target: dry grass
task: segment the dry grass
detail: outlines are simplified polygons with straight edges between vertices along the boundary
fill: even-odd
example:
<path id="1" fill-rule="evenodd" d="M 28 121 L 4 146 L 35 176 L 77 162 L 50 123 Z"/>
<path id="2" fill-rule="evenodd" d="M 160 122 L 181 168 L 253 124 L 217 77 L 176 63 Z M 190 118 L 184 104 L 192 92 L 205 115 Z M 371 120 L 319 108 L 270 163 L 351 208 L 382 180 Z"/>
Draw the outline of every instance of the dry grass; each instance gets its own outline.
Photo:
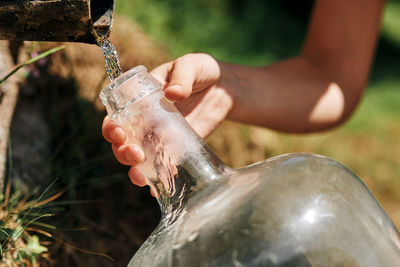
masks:
<path id="1" fill-rule="evenodd" d="M 325 133 L 306 135 L 284 135 L 262 128 L 242 125 L 226 121 L 207 141 L 217 154 L 229 165 L 233 167 L 241 167 L 276 155 L 293 152 L 305 152 L 322 154 L 338 161 L 354 171 L 367 185 L 397 226 L 400 227 L 400 181 L 399 177 L 400 169 L 400 124 L 395 120 L 382 125 L 379 121 L 370 123 L 379 129 L 380 134 L 373 134 L 369 132 L 354 132 L 346 129 L 352 125 Z"/>

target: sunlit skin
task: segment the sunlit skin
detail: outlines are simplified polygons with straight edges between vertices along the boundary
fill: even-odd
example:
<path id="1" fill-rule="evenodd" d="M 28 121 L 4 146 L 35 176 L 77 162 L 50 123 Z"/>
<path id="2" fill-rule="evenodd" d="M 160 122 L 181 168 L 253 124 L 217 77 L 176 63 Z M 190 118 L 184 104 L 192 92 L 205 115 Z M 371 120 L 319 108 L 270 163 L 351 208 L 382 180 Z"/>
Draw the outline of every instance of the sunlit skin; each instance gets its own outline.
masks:
<path id="1" fill-rule="evenodd" d="M 297 57 L 263 67 L 250 67 L 218 62 L 208 54 L 188 54 L 160 66 L 150 72 L 162 83 L 166 97 L 175 103 L 189 123 L 200 136 L 206 137 L 225 119 L 261 126 L 288 133 L 306 133 L 331 129 L 343 123 L 354 111 L 365 89 L 378 35 L 384 0 L 356 0 L 344 1 L 316 0 L 309 28 L 302 51 Z M 144 153 L 137 144 L 126 144 L 126 135 L 122 129 L 106 117 L 103 124 L 103 137 L 112 144 L 114 154 L 121 163 L 132 167 L 129 172 L 129 177 L 134 184 L 141 186 L 146 185 L 145 177 L 139 174 L 136 166 L 144 160 Z"/>

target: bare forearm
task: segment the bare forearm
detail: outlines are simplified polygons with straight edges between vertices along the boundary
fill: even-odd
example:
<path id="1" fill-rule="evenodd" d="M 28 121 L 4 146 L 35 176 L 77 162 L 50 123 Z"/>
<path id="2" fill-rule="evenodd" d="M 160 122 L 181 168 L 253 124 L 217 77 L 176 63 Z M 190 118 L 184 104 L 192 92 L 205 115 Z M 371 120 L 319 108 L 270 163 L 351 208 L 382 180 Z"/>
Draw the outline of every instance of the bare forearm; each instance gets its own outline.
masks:
<path id="1" fill-rule="evenodd" d="M 299 57 L 261 68 L 253 68 L 222 63 L 221 86 L 225 88 L 233 100 L 233 106 L 228 115 L 228 119 L 262 126 L 285 132 L 306 132 L 323 130 L 334 126 L 341 122 L 346 114 L 344 96 L 341 88 L 322 71 L 302 57 Z"/>
<path id="2" fill-rule="evenodd" d="M 235 120 L 267 127 L 285 132 L 307 132 L 323 130 L 336 126 L 348 118 L 357 105 L 366 85 L 380 24 L 384 0 L 365 0 L 339 1 L 317 0 L 304 47 L 299 57 L 261 68 L 252 68 L 221 63 L 221 83 L 233 100 L 233 105 L 228 115 L 229 119 Z"/>

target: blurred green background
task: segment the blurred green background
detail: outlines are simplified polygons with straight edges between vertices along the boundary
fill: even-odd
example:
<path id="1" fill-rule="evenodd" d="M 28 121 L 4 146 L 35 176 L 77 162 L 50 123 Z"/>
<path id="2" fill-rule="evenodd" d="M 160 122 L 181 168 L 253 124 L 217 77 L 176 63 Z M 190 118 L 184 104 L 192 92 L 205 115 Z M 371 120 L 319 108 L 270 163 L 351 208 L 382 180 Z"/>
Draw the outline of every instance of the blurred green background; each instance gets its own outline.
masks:
<path id="1" fill-rule="evenodd" d="M 368 88 L 358 109 L 353 116 L 344 126 L 328 132 L 308 135 L 290 135 L 273 132 L 266 129 L 231 123 L 225 123 L 208 139 L 209 143 L 228 164 L 237 167 L 279 154 L 297 151 L 304 151 L 322 154 L 340 161 L 359 175 L 375 194 L 396 224 L 400 226 L 400 176 L 400 15 L 400 1 L 388 0 L 386 5 L 382 22 L 382 28 Z M 302 46 L 313 1 L 285 0 L 281 1 L 265 0 L 120 0 L 116 2 L 117 13 L 125 15 L 141 26 L 156 42 L 162 44 L 173 58 L 189 52 L 206 52 L 223 61 L 254 66 L 269 64 L 298 54 Z"/>

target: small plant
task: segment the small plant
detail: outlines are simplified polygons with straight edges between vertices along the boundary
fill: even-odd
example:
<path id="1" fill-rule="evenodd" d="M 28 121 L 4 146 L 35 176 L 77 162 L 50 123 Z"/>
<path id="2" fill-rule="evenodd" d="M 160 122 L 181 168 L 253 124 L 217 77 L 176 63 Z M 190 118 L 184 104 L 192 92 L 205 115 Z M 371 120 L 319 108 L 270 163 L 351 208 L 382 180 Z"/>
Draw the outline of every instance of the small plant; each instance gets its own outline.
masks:
<path id="1" fill-rule="evenodd" d="M 42 228 L 47 226 L 39 220 L 53 215 L 44 210 L 46 204 L 54 200 L 60 196 L 63 192 L 59 192 L 46 199 L 43 197 L 48 191 L 50 187 L 45 190 L 39 198 L 29 201 L 19 193 L 18 188 L 11 195 L 11 187 L 9 183 L 4 194 L 0 194 L 0 245 L 1 259 L 0 266 L 38 266 L 37 261 L 40 258 L 44 258 L 48 257 L 47 253 L 47 248 L 39 242 L 39 237 L 32 233 L 40 233 L 44 235 L 52 236 Z"/>
<path id="2" fill-rule="evenodd" d="M 38 266 L 37 261 L 39 257 L 46 257 L 47 248 L 41 245 L 38 236 L 31 233 L 36 232 L 49 236 L 52 236 L 45 231 L 34 226 L 38 225 L 47 226 L 41 222 L 39 225 L 39 220 L 45 217 L 53 216 L 49 213 L 43 212 L 43 208 L 46 204 L 59 197 L 62 193 L 62 191 L 46 199 L 44 197 L 50 187 L 46 189 L 42 195 L 38 198 L 30 201 L 19 192 L 17 187 L 11 195 L 11 184 L 8 183 L 5 193 L 0 192 L 0 266 Z M 0 86 L 20 69 L 64 48 L 64 46 L 60 46 L 39 54 L 23 63 L 18 66 L 0 80 Z"/>

